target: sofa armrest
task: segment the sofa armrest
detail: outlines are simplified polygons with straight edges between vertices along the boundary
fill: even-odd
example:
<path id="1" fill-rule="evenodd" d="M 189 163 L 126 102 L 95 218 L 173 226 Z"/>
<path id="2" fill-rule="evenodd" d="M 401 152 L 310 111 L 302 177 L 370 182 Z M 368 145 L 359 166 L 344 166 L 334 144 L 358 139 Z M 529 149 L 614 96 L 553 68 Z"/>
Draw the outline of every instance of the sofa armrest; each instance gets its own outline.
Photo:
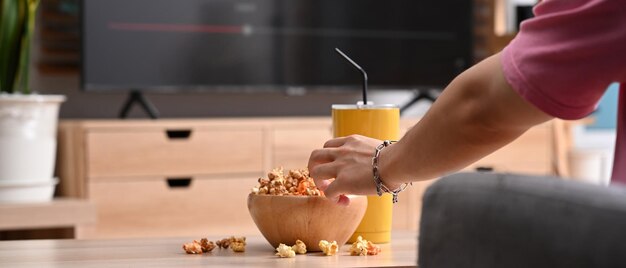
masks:
<path id="1" fill-rule="evenodd" d="M 534 267 L 626 267 L 626 189 L 619 187 L 605 187 L 564 180 L 553 177 L 539 177 L 511 174 L 485 173 L 459 173 L 439 180 L 425 192 L 420 227 L 419 250 L 419 267 Z"/>

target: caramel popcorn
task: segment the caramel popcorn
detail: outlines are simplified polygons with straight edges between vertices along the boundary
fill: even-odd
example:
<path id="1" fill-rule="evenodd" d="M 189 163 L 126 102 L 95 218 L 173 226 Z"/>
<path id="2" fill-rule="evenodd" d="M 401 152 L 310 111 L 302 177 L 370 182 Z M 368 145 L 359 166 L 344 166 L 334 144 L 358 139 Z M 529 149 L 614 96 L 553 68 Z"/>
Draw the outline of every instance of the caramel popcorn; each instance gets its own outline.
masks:
<path id="1" fill-rule="evenodd" d="M 184 244 L 183 245 L 182 247 L 187 254 L 202 254 L 203 252 L 203 250 L 201 244 L 196 240 L 195 239 L 192 243 L 188 243 Z"/>
<path id="2" fill-rule="evenodd" d="M 296 244 L 292 246 L 293 251 L 298 254 L 306 254 L 307 251 L 305 243 L 300 240 L 296 240 Z"/>
<path id="3" fill-rule="evenodd" d="M 229 248 L 230 244 L 230 238 L 224 238 L 224 239 L 216 241 L 216 245 L 219 247 L 224 249 Z"/>
<path id="4" fill-rule="evenodd" d="M 259 185 L 252 188 L 251 193 L 259 195 L 278 195 L 280 196 L 287 195 L 323 196 L 323 193 L 316 186 L 313 179 L 310 177 L 307 169 L 293 170 L 289 170 L 286 175 L 283 168 L 276 168 L 269 172 L 266 178 L 259 178 L 258 181 Z"/>
<path id="5" fill-rule="evenodd" d="M 208 241 L 208 239 L 206 238 L 202 238 L 200 242 L 201 248 L 202 248 L 202 252 L 211 252 L 216 246 L 213 241 Z"/>
<path id="6" fill-rule="evenodd" d="M 224 249 L 229 248 L 235 252 L 245 252 L 246 241 L 245 243 L 246 238 L 244 237 L 237 237 L 231 236 L 231 237 L 216 241 L 216 245 L 219 247 Z"/>
<path id="7" fill-rule="evenodd" d="M 296 253 L 293 248 L 281 243 L 276 249 L 277 253 L 275 255 L 280 257 L 283 258 L 291 258 L 295 257 Z"/>
<path id="8" fill-rule="evenodd" d="M 233 252 L 245 252 L 245 242 L 234 242 L 230 244 L 230 248 L 231 248 Z"/>
<path id="9" fill-rule="evenodd" d="M 338 251 L 338 249 L 339 249 L 336 241 L 333 241 L 332 243 L 325 240 L 321 240 L 319 243 L 319 246 L 323 253 L 327 256 L 331 256 L 335 255 Z"/>
<path id="10" fill-rule="evenodd" d="M 370 241 L 367 241 L 368 255 L 376 255 L 381 252 L 381 248 Z"/>

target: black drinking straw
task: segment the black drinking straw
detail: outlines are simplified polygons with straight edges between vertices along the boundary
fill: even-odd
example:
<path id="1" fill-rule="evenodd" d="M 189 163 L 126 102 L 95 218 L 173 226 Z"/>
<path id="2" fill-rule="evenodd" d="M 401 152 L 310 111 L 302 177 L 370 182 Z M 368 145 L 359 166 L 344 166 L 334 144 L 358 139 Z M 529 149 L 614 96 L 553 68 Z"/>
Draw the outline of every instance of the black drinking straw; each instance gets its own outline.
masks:
<path id="1" fill-rule="evenodd" d="M 348 61 L 357 69 L 363 74 L 363 104 L 367 106 L 367 84 L 368 78 L 366 73 L 362 67 L 361 67 L 339 49 L 335 47 L 336 52 L 338 53 Z"/>

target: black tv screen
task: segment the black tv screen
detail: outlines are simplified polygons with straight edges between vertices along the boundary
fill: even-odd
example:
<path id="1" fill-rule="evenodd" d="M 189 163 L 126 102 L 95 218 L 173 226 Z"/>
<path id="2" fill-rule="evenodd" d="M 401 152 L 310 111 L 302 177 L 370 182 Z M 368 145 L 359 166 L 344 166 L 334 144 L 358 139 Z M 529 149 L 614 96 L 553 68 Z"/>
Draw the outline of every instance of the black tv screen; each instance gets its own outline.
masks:
<path id="1" fill-rule="evenodd" d="M 423 87 L 442 87 L 472 63 L 472 0 L 424 1 L 420 0 L 144 0 L 84 0 L 82 8 L 82 87 L 88 90 L 276 89 L 299 87 L 315 89 L 359 89 L 361 75 L 341 57 L 335 53 L 334 48 L 340 48 L 368 72 L 370 88 L 413 89 Z"/>

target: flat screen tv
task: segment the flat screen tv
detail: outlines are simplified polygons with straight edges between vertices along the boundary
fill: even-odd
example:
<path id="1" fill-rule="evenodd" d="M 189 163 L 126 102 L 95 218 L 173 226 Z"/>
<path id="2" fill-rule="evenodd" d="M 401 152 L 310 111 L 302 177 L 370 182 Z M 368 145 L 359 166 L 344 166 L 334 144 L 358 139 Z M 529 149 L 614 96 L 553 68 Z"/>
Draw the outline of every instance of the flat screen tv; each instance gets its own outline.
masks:
<path id="1" fill-rule="evenodd" d="M 186 90 L 280 90 L 292 87 L 316 90 L 360 90 L 361 75 L 334 51 L 339 47 L 367 71 L 369 78 L 369 87 L 375 89 L 399 89 L 442 88 L 472 63 L 472 0 L 425 1 L 421 0 L 146 0 L 83 0 L 82 5 L 82 88 L 89 91 L 108 90 L 175 91 Z"/>

